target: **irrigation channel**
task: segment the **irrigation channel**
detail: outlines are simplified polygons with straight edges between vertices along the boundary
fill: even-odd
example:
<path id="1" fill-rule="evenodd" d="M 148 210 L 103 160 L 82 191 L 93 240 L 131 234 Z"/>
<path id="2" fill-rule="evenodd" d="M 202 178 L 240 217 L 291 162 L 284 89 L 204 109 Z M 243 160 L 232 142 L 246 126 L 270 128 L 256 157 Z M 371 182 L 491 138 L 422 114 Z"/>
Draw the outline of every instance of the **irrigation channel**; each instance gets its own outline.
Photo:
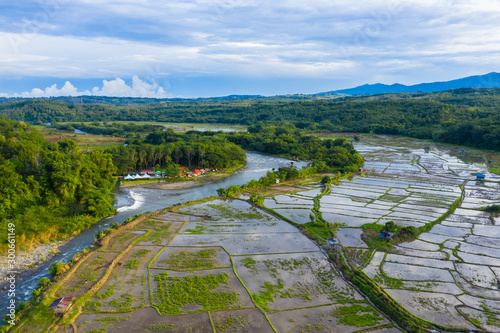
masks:
<path id="1" fill-rule="evenodd" d="M 38 281 L 44 277 L 50 278 L 48 271 L 51 264 L 55 262 L 67 262 L 82 250 L 91 246 L 99 230 L 107 229 L 112 222 L 122 223 L 128 218 L 147 211 L 153 211 L 177 204 L 204 198 L 213 195 L 217 195 L 217 189 L 227 187 L 231 185 L 239 185 L 244 184 L 253 179 L 258 179 L 271 169 L 290 165 L 290 160 L 275 157 L 246 151 L 247 157 L 247 162 L 244 168 L 236 172 L 232 175 L 219 181 L 208 183 L 201 187 L 189 189 L 169 190 L 168 191 L 139 187 L 116 189 L 115 194 L 115 207 L 119 213 L 99 221 L 73 238 L 60 249 L 60 253 L 53 257 L 42 265 L 33 270 L 28 271 L 17 276 L 16 295 L 18 300 L 27 301 L 31 296 L 31 292 L 37 288 Z M 0 316 L 3 317 L 6 313 L 6 307 L 8 303 L 8 297 L 0 297 Z M 304 162 L 293 162 L 298 169 L 307 164 Z"/>

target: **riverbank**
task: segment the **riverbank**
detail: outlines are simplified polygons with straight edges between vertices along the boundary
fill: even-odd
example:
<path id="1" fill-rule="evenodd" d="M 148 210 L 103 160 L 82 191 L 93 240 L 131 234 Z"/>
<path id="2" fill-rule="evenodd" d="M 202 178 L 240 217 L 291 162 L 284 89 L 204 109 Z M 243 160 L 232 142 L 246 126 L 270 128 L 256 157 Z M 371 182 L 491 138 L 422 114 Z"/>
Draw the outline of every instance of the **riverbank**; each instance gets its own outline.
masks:
<path id="1" fill-rule="evenodd" d="M 213 182 L 221 180 L 230 176 L 236 172 L 244 169 L 246 165 L 240 165 L 221 172 L 213 172 L 195 177 L 178 179 L 173 181 L 164 179 L 139 180 L 135 181 L 120 181 L 120 188 L 127 188 L 142 187 L 154 189 L 167 190 L 190 189 L 200 187 Z"/>
<path id="2" fill-rule="evenodd" d="M 0 283 L 6 282 L 7 271 L 14 271 L 19 274 L 36 268 L 60 252 L 60 248 L 67 243 L 69 239 L 66 240 L 61 240 L 39 245 L 28 251 L 19 251 L 16 255 L 16 262 L 13 268 L 8 265 L 8 258 L 5 254 L 0 256 Z"/>

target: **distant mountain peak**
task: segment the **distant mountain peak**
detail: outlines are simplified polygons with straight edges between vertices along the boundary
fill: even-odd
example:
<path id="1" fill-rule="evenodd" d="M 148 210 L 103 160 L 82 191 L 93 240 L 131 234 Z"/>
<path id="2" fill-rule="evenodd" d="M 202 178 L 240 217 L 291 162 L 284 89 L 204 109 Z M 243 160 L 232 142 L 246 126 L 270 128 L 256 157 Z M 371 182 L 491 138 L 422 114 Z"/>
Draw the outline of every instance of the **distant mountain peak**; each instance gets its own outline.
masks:
<path id="1" fill-rule="evenodd" d="M 365 84 L 354 88 L 332 91 L 318 94 L 316 95 L 332 94 L 363 95 L 370 95 L 386 93 L 405 93 L 428 92 L 432 92 L 463 88 L 495 88 L 500 87 L 500 73 L 495 72 L 491 72 L 487 74 L 471 76 L 449 81 L 426 83 L 422 83 L 414 85 L 405 85 L 397 83 L 389 85 L 380 83 L 370 84 Z"/>

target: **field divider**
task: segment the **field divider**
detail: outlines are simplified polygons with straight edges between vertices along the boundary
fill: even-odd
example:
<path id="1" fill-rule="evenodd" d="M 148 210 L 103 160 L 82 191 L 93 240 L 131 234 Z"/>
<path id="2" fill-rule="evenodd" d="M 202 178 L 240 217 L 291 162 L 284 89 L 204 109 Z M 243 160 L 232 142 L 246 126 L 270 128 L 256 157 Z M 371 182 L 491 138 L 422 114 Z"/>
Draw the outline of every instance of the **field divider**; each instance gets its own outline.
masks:
<path id="1" fill-rule="evenodd" d="M 254 304 L 256 308 L 258 308 L 265 317 L 268 322 L 275 333 L 279 333 L 273 325 L 266 313 L 257 303 L 254 299 L 252 294 L 247 287 L 243 282 L 237 273 L 235 267 L 233 259 L 230 253 L 222 246 L 219 246 L 228 254 L 231 261 L 233 272 L 235 275 L 247 292 L 251 300 Z"/>
<path id="2" fill-rule="evenodd" d="M 212 316 L 211 318 L 211 314 L 212 313 L 208 312 L 208 315 L 212 329 L 213 333 L 216 333 L 215 327 L 213 321 Z"/>
<path id="3" fill-rule="evenodd" d="M 276 311 L 276 313 L 291 311 L 305 309 L 310 309 L 323 307 L 335 305 L 343 305 L 346 303 L 325 303 L 327 304 L 314 305 L 310 306 L 306 306 L 294 308 L 279 310 Z"/>
<path id="4" fill-rule="evenodd" d="M 270 253 L 266 253 L 248 254 L 243 254 L 233 255 L 233 257 L 237 257 L 252 256 L 258 256 L 277 255 L 291 254 L 310 253 L 315 253 L 320 252 L 319 250 L 317 251 L 308 251 L 292 252 L 288 252 Z"/>

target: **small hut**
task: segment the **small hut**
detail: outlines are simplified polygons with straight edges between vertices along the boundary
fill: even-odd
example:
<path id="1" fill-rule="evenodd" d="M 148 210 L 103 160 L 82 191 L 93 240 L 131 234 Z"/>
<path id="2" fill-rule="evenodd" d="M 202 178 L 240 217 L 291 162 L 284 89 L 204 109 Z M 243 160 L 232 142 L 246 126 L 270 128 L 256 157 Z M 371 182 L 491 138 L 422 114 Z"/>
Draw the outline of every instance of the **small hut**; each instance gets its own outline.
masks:
<path id="1" fill-rule="evenodd" d="M 485 179 L 485 175 L 483 174 L 476 174 L 476 180 L 483 180 Z"/>
<path id="2" fill-rule="evenodd" d="M 382 239 L 386 239 L 387 240 L 391 239 L 394 234 L 395 233 L 391 232 L 386 229 L 382 229 L 380 232 L 380 236 Z"/>
<path id="3" fill-rule="evenodd" d="M 328 239 L 328 243 L 330 247 L 334 247 L 339 244 L 339 241 L 332 237 Z"/>
<path id="4" fill-rule="evenodd" d="M 63 314 L 68 310 L 71 305 L 72 298 L 70 297 L 63 297 L 54 301 L 49 307 L 49 309 L 52 309 L 54 314 Z"/>

